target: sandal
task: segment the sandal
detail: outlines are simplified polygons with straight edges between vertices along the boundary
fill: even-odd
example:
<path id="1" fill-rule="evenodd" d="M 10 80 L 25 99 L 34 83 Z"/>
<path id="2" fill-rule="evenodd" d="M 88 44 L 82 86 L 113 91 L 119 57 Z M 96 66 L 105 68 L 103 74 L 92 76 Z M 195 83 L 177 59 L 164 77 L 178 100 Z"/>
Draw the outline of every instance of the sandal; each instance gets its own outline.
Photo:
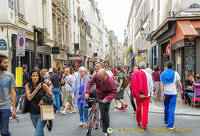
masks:
<path id="1" fill-rule="evenodd" d="M 66 115 L 66 112 L 63 111 L 59 113 L 62 113 L 60 114 Z"/>
<path id="2" fill-rule="evenodd" d="M 76 113 L 76 111 L 71 111 L 70 114 Z"/>

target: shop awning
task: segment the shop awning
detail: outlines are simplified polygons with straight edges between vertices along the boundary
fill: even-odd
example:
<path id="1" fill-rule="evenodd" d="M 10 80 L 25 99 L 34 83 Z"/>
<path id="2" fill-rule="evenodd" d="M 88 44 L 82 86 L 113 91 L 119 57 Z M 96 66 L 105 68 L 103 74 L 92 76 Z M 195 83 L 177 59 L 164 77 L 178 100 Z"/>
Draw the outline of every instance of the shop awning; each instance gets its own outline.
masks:
<path id="1" fill-rule="evenodd" d="M 171 40 L 171 42 L 172 44 L 185 38 L 193 36 L 194 37 L 198 36 L 199 34 L 196 29 L 200 28 L 200 21 L 177 21 L 176 24 L 175 29 L 176 33 L 177 34 L 173 36 Z"/>

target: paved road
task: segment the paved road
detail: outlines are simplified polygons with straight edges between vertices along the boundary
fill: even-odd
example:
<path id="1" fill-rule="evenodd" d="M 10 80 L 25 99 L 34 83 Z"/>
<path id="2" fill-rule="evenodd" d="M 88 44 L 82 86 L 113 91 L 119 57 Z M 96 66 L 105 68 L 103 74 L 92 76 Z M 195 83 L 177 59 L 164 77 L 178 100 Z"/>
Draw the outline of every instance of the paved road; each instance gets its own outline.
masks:
<path id="1" fill-rule="evenodd" d="M 200 117 L 198 116 L 190 116 L 176 115 L 175 120 L 175 126 L 177 130 L 178 131 L 185 129 L 192 129 L 192 131 L 191 132 L 152 132 L 153 131 L 157 131 L 160 129 L 166 129 L 163 122 L 163 114 L 159 114 L 151 113 L 149 115 L 149 121 L 148 128 L 152 130 L 150 130 L 146 132 L 141 132 L 142 130 L 137 125 L 135 117 L 131 114 L 132 112 L 132 108 L 128 106 L 128 110 L 125 112 L 117 111 L 113 108 L 114 106 L 113 100 L 110 110 L 111 121 L 111 125 L 114 130 L 113 136 L 168 136 L 199 136 L 200 128 Z M 69 113 L 65 116 L 58 114 L 56 114 L 56 118 L 54 122 L 54 126 L 52 132 L 48 132 L 46 126 L 45 129 L 45 135 L 48 136 L 85 136 L 86 134 L 86 129 L 78 127 L 79 122 L 79 118 L 78 113 L 74 114 Z M 20 122 L 17 124 L 15 120 L 10 121 L 10 130 L 13 136 L 33 136 L 34 132 L 33 126 L 31 122 L 28 114 L 22 115 L 23 114 L 19 115 Z M 103 136 L 102 129 L 99 129 L 94 131 L 93 135 L 96 136 Z M 129 101 L 127 100 L 128 104 L 130 105 Z"/>

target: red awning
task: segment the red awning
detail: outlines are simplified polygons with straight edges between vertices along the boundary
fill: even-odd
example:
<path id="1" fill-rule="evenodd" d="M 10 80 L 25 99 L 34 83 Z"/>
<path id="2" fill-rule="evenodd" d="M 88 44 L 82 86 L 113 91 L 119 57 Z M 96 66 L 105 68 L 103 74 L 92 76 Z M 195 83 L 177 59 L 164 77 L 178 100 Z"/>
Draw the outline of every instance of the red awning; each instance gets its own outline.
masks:
<path id="1" fill-rule="evenodd" d="M 197 31 L 195 30 L 198 28 L 200 28 L 200 21 L 177 21 L 176 24 L 175 29 L 176 33 L 177 34 L 173 36 L 171 40 L 171 42 L 172 44 L 178 41 L 190 36 L 194 36 L 195 37 L 199 35 Z"/>

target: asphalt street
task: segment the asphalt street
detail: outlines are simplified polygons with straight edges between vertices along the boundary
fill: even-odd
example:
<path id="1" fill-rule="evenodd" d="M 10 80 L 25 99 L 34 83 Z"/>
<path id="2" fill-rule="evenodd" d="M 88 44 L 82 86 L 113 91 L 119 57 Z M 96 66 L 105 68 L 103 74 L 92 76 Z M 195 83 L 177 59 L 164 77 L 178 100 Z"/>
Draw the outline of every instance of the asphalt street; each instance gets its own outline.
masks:
<path id="1" fill-rule="evenodd" d="M 200 128 L 200 117 L 198 116 L 192 116 L 176 115 L 175 118 L 175 122 L 176 132 L 168 132 L 168 130 L 165 126 L 163 120 L 164 116 L 163 114 L 153 113 L 149 113 L 149 116 L 148 131 L 144 131 L 139 127 L 137 125 L 136 119 L 134 115 L 132 115 L 132 108 L 129 101 L 125 95 L 126 101 L 129 105 L 128 109 L 126 112 L 118 111 L 114 108 L 114 100 L 112 103 L 110 108 L 111 126 L 114 130 L 113 136 L 199 136 Z M 85 136 L 86 134 L 86 129 L 82 128 L 78 126 L 79 122 L 79 115 L 78 113 L 74 114 L 70 114 L 69 111 L 65 116 L 57 113 L 56 118 L 53 123 L 53 130 L 49 133 L 46 127 L 45 127 L 44 131 L 46 136 Z M 10 131 L 12 135 L 13 136 L 33 136 L 34 134 L 34 129 L 30 119 L 29 114 L 18 114 L 19 118 L 19 123 L 17 124 L 16 120 L 11 120 L 10 123 Z M 101 136 L 105 135 L 102 132 L 102 128 L 93 131 L 93 135 L 96 136 Z"/>

